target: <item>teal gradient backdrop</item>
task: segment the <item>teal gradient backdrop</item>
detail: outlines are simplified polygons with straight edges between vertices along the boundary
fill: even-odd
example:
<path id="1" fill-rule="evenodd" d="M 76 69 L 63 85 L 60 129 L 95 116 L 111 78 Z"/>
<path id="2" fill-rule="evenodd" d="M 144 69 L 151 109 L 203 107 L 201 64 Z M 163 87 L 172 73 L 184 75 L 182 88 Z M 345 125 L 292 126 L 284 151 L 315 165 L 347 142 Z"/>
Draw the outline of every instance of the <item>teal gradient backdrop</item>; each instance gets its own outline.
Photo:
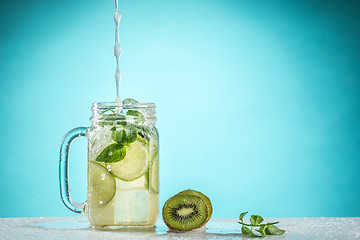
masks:
<path id="1" fill-rule="evenodd" d="M 238 217 L 239 213 L 247 210 L 267 217 L 360 216 L 360 16 L 360 1 L 260 0 L 196 0 L 170 1 L 120 0 L 119 5 L 123 16 L 120 26 L 120 41 L 123 48 L 121 93 L 123 99 L 128 97 L 156 103 L 161 147 L 160 154 L 161 206 L 171 195 L 188 188 L 194 188 L 209 196 L 214 206 L 214 217 Z M 115 61 L 112 51 L 114 41 L 113 0 L 41 0 L 21 1 L 1 1 L 0 10 L 0 133 L 0 217 L 74 216 L 61 202 L 58 183 L 58 152 L 62 137 L 70 129 L 81 126 L 90 126 L 91 104 L 97 101 L 113 101 L 115 97 Z M 73 144 L 70 159 L 70 183 L 74 200 L 84 201 L 86 196 L 86 139 L 80 139 Z"/>

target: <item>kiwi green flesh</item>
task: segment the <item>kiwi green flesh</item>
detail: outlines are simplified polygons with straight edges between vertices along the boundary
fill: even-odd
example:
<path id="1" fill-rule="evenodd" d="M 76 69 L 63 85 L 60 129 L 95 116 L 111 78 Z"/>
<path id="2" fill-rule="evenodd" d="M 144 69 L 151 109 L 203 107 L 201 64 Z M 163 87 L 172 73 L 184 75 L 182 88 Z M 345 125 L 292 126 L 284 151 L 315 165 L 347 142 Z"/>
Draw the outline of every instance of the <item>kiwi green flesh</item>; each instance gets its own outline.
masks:
<path id="1" fill-rule="evenodd" d="M 189 189 L 178 193 L 177 195 L 190 195 L 200 197 L 205 203 L 207 207 L 207 215 L 208 215 L 206 220 L 204 224 L 204 225 L 210 220 L 212 213 L 212 205 L 210 200 L 207 196 L 200 192 L 190 189 Z"/>
<path id="2" fill-rule="evenodd" d="M 195 229 L 203 226 L 207 218 L 207 208 L 205 203 L 200 197 L 189 195 L 176 195 L 167 200 L 167 201 L 164 205 L 162 213 L 165 224 L 171 229 L 181 231 L 187 231 Z"/>

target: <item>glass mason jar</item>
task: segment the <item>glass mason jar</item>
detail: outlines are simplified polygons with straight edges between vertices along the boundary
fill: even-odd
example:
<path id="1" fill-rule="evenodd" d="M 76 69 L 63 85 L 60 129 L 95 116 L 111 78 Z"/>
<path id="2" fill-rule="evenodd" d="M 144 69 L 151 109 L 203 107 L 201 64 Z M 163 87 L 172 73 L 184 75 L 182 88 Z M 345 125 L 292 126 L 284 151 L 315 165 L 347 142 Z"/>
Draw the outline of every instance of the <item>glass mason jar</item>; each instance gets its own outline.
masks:
<path id="1" fill-rule="evenodd" d="M 94 103 L 92 107 L 93 114 L 91 118 L 92 124 L 90 128 L 75 128 L 66 134 L 61 145 L 60 154 L 60 187 L 61 197 L 65 205 L 71 210 L 78 213 L 86 214 L 92 226 L 154 226 L 159 214 L 159 177 L 158 134 L 155 124 L 156 120 L 155 105 L 151 103 L 141 103 L 128 99 L 123 102 L 122 108 L 117 107 L 114 103 Z M 87 194 L 87 201 L 81 205 L 71 199 L 68 183 L 68 156 L 71 143 L 77 136 L 86 136 L 88 141 Z"/>

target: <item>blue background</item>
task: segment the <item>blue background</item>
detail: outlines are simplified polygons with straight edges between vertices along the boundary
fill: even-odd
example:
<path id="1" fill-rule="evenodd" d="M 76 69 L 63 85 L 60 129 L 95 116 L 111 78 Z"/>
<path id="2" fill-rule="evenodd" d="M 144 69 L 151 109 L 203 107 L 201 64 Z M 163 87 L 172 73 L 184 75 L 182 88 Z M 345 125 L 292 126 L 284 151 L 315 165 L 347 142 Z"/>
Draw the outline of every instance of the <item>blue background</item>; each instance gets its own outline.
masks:
<path id="1" fill-rule="evenodd" d="M 177 1 L 155 0 L 119 1 L 120 10 L 123 16 L 120 25 L 120 41 L 123 48 L 121 97 L 156 103 L 161 147 L 160 153 L 161 205 L 171 196 L 184 189 L 193 188 L 209 196 L 214 206 L 214 217 L 236 218 L 242 210 L 267 217 L 360 216 L 360 31 L 360 1 L 294 0 L 252 0 L 189 0 Z M 28 1 L 21 0 L 0 2 L 0 157 L 0 217 L 75 216 L 61 203 L 58 182 L 58 152 L 62 137 L 70 129 L 80 126 L 90 126 L 91 104 L 97 101 L 113 101 L 115 97 L 115 61 L 112 51 L 114 42 L 113 1 L 109 0 L 38 0 Z M 73 143 L 70 158 L 70 183 L 74 199 L 80 202 L 86 199 L 86 139 L 82 138 Z"/>

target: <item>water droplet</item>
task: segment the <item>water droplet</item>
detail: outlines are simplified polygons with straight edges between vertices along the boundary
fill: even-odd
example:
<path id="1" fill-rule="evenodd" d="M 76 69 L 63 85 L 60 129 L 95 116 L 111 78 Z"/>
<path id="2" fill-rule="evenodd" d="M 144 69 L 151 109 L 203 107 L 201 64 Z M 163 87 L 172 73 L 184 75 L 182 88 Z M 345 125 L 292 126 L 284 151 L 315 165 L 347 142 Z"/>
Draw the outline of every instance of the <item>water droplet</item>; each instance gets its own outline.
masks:
<path id="1" fill-rule="evenodd" d="M 121 43 L 116 42 L 118 43 L 115 43 L 114 50 L 114 54 L 116 58 L 119 58 L 121 56 L 122 52 L 122 48 L 120 44 Z M 119 72 L 121 71 L 116 70 Z"/>
<path id="2" fill-rule="evenodd" d="M 117 70 L 115 73 L 115 76 L 118 80 L 120 77 L 120 71 Z"/>
<path id="3" fill-rule="evenodd" d="M 116 9 L 113 15 L 115 23 L 119 24 L 118 23 L 120 22 L 121 18 L 121 13 L 117 10 Z"/>
<path id="4" fill-rule="evenodd" d="M 111 171 L 111 167 L 108 163 L 108 165 L 106 165 L 107 170 L 110 171 Z"/>
<path id="5" fill-rule="evenodd" d="M 104 182 L 105 178 L 105 174 L 101 174 L 101 178 Z"/>

